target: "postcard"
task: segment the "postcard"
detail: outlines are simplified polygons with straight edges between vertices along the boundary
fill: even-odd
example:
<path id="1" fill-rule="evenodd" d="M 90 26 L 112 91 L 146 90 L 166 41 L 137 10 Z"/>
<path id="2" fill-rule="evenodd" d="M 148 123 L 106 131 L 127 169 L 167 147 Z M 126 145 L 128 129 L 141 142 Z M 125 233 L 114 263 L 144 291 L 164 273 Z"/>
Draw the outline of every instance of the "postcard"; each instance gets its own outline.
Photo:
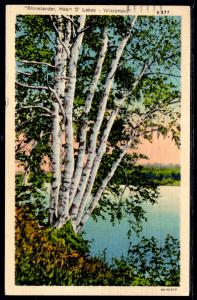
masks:
<path id="1" fill-rule="evenodd" d="M 180 296 L 189 295 L 190 199 L 190 12 L 190 6 L 74 5 L 7 5 L 6 10 L 6 171 L 5 228 L 5 295 L 144 295 L 155 296 L 159 295 Z"/>

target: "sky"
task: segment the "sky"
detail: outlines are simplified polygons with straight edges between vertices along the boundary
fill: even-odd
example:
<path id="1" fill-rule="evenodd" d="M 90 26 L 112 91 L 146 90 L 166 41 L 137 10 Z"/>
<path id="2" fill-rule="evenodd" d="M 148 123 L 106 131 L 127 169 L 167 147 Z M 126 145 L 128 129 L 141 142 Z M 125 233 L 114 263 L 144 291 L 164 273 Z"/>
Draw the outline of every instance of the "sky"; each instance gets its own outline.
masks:
<path id="1" fill-rule="evenodd" d="M 152 143 L 144 139 L 143 138 L 142 142 L 135 151 L 136 153 L 140 153 L 145 155 L 149 157 L 149 159 L 142 159 L 137 162 L 144 165 L 147 164 L 157 164 L 166 165 L 171 164 L 175 165 L 176 164 L 180 164 L 180 150 L 175 144 L 172 140 L 170 136 L 165 138 L 162 136 L 157 137 L 157 134 L 154 134 Z M 16 172 L 24 170 L 22 169 L 24 168 L 18 166 L 21 165 L 16 163 Z M 46 170 L 49 170 L 49 165 L 46 168 Z M 45 158 L 48 162 L 49 163 L 49 159 Z"/>
<path id="2" fill-rule="evenodd" d="M 142 145 L 141 143 L 138 148 L 135 152 L 144 154 L 149 157 L 149 161 L 144 159 L 139 161 L 140 163 L 145 164 L 180 164 L 180 149 L 175 145 L 174 141 L 172 141 L 171 137 L 167 137 L 165 138 L 162 136 L 157 137 L 157 133 L 153 136 L 153 140 L 151 144 L 149 141 L 145 140 L 142 141 Z"/>

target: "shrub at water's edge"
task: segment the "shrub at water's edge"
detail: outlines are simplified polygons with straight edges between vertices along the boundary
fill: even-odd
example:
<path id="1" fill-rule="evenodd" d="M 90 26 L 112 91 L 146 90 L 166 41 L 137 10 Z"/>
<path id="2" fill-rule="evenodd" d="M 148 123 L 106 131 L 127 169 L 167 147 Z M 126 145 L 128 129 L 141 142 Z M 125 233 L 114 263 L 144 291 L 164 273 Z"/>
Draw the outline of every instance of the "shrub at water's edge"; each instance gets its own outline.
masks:
<path id="1" fill-rule="evenodd" d="M 179 243 L 177 239 L 167 236 L 164 246 L 160 247 L 155 238 L 148 239 L 144 238 L 136 245 L 133 245 L 128 251 L 128 258 L 113 259 L 112 266 L 108 264 L 103 257 L 90 257 L 89 250 L 90 246 L 89 242 L 84 240 L 81 236 L 74 233 L 69 223 L 68 223 L 60 230 L 49 228 L 44 223 L 40 223 L 36 217 L 32 206 L 24 206 L 16 208 L 16 285 L 51 285 L 68 286 L 72 285 L 79 286 L 85 285 L 134 286 L 179 286 Z"/>

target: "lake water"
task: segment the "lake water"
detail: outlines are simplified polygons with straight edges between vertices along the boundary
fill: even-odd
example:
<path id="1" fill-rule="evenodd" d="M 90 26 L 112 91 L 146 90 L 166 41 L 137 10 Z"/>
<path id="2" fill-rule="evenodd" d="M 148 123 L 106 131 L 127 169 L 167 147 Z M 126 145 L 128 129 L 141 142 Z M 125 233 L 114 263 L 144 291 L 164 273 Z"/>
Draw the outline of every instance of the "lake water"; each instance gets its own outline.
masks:
<path id="1" fill-rule="evenodd" d="M 179 238 L 180 206 L 180 187 L 176 186 L 160 186 L 160 196 L 158 200 L 158 203 L 153 205 L 148 203 L 144 205 L 144 206 L 148 220 L 147 222 L 143 222 L 143 230 L 140 234 L 139 240 L 143 236 L 148 237 L 155 236 L 159 241 L 162 244 L 167 234 L 173 235 L 174 237 Z M 90 218 L 84 227 L 85 232 L 84 237 L 88 240 L 92 240 L 91 247 L 91 255 L 99 255 L 106 248 L 106 257 L 107 261 L 111 261 L 112 257 L 117 257 L 126 256 L 130 242 L 127 237 L 127 233 L 129 229 L 129 225 L 126 220 L 122 220 L 121 223 L 118 223 L 113 226 L 109 221 L 100 219 L 97 223 Z M 138 241 L 137 235 L 133 233 L 131 238 L 132 244 Z"/>

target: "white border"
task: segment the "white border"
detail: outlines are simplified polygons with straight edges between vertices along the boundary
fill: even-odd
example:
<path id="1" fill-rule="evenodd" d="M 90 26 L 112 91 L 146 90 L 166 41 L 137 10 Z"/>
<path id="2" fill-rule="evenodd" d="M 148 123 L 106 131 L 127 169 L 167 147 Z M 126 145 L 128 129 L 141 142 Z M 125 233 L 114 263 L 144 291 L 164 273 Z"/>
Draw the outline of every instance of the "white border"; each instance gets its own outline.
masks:
<path id="1" fill-rule="evenodd" d="M 184 296 L 189 295 L 189 227 L 190 213 L 189 209 L 190 205 L 190 180 L 189 176 L 190 172 L 190 6 L 136 6 L 104 5 L 100 6 L 92 5 L 85 6 L 77 5 L 7 5 L 6 10 L 6 161 L 5 184 L 6 191 L 5 212 L 5 291 L 6 295 L 148 295 L 157 296 L 161 295 L 178 296 Z M 58 14 L 67 13 L 71 15 L 79 14 L 98 15 L 107 15 L 111 14 L 126 15 L 166 15 L 164 11 L 168 12 L 168 16 L 182 16 L 182 57 L 181 61 L 182 67 L 182 78 L 181 82 L 182 90 L 181 111 L 182 113 L 181 124 L 181 197 L 180 201 L 181 217 L 181 225 L 180 229 L 181 243 L 181 282 L 180 287 L 112 287 L 89 286 L 73 287 L 63 286 L 59 287 L 55 286 L 15 286 L 15 278 L 14 231 L 15 201 L 15 159 L 14 155 L 15 133 L 15 126 L 14 122 L 15 114 L 15 90 L 14 86 L 15 76 L 15 23 L 16 15 L 20 14 L 24 15 L 29 14 Z"/>

